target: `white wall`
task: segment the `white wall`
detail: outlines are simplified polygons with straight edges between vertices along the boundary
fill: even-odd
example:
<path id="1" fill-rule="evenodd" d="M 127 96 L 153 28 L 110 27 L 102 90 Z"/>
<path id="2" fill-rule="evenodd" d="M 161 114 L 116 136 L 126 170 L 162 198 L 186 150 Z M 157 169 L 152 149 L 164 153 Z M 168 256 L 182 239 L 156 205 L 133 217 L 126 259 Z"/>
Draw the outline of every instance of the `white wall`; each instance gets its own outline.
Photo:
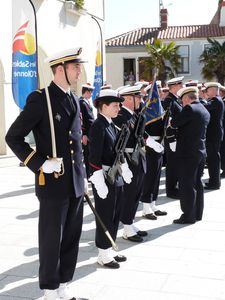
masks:
<path id="1" fill-rule="evenodd" d="M 66 11 L 64 0 L 32 0 L 36 10 L 37 20 L 38 42 L 38 62 L 45 75 L 47 84 L 51 81 L 52 75 L 49 67 L 42 62 L 48 56 L 56 52 L 67 49 L 79 46 L 83 47 L 82 57 L 89 62 L 83 65 L 83 72 L 76 88 L 79 96 L 81 91 L 81 84 L 88 82 L 93 84 L 95 67 L 95 58 L 97 47 L 97 43 L 100 37 L 100 31 L 97 23 L 93 20 L 89 14 L 102 18 L 104 17 L 103 10 L 103 0 L 85 0 L 85 8 L 88 14 L 78 16 L 77 14 Z M 7 130 L 11 124 L 19 114 L 19 109 L 14 102 L 11 90 L 11 71 L 12 49 L 12 3 L 19 0 L 0 1 L 0 35 L 2 38 L 0 48 L 0 106 L 1 119 L 0 124 L 1 128 L 0 133 L 0 154 L 6 154 L 6 147 L 4 138 Z M 99 20 L 102 30 L 104 44 L 104 22 Z M 39 71 L 40 79 L 40 84 L 43 88 L 43 79 Z"/>

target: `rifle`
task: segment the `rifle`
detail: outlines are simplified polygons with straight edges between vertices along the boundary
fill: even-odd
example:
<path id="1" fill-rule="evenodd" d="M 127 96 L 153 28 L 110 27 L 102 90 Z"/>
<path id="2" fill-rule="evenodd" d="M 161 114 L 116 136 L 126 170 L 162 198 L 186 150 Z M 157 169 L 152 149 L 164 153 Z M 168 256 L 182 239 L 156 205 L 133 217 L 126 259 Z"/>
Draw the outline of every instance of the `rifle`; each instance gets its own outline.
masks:
<path id="1" fill-rule="evenodd" d="M 121 128 L 121 130 L 115 146 L 116 157 L 112 166 L 106 173 L 106 177 L 107 181 L 111 184 L 114 184 L 115 180 L 116 177 L 118 173 L 122 176 L 121 163 L 122 165 L 125 161 L 124 152 L 130 135 L 130 131 L 127 124 L 123 124 Z"/>
<path id="2" fill-rule="evenodd" d="M 130 158 L 131 162 L 132 163 L 137 166 L 139 163 L 139 157 L 141 154 L 144 158 L 145 154 L 142 148 L 145 144 L 143 136 L 145 132 L 145 113 L 144 115 L 145 110 L 141 110 L 143 111 L 139 112 L 137 119 L 134 125 L 135 130 L 134 134 L 136 139 L 136 144 Z"/>

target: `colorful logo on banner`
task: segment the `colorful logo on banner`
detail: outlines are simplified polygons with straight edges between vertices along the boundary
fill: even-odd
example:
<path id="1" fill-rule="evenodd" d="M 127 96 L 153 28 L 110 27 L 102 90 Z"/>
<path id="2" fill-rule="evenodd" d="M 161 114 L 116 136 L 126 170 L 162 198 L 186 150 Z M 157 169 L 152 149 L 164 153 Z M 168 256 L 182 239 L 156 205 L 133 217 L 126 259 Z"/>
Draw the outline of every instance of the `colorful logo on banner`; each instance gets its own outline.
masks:
<path id="1" fill-rule="evenodd" d="M 13 43 L 12 48 L 13 51 L 12 56 L 12 87 L 13 97 L 16 104 L 22 109 L 25 105 L 27 96 L 34 90 L 36 90 L 38 85 L 37 70 L 37 57 L 35 37 L 29 32 L 29 21 L 28 21 L 19 27 L 13 39 Z"/>
<path id="2" fill-rule="evenodd" d="M 102 64 L 101 53 L 98 45 L 98 48 L 96 54 L 95 72 L 94 81 L 94 85 L 95 89 L 93 90 L 92 99 L 94 100 L 97 96 L 99 93 L 100 89 L 103 84 L 102 77 L 103 79 L 102 68 Z M 99 45 L 99 42 L 98 44 Z"/>
<path id="3" fill-rule="evenodd" d="M 147 100 L 146 105 L 145 115 L 146 117 L 146 125 L 155 121 L 162 117 L 164 113 L 164 110 L 161 104 L 161 103 L 158 91 L 156 80 L 153 82 L 152 92 L 150 91 L 149 99 Z"/>

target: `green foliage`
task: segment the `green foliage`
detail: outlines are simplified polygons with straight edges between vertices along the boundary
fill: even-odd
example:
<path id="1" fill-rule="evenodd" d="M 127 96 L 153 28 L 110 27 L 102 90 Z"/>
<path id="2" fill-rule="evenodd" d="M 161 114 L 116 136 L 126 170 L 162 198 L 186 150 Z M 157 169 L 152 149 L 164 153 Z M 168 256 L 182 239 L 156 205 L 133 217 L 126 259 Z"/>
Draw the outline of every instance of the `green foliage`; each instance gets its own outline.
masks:
<path id="1" fill-rule="evenodd" d="M 161 80 L 164 85 L 167 79 L 168 79 L 176 76 L 181 65 L 180 60 L 180 55 L 178 54 L 178 50 L 179 46 L 175 46 L 177 45 L 173 42 L 171 42 L 168 44 L 162 43 L 160 39 L 155 39 L 153 43 L 154 44 L 147 44 L 146 46 L 149 56 L 148 58 L 141 61 L 144 65 L 145 70 L 143 75 L 148 78 L 149 78 L 149 74 L 153 74 L 151 73 L 154 71 L 152 70 L 157 69 L 158 74 L 157 78 Z"/>
<path id="2" fill-rule="evenodd" d="M 201 70 L 203 77 L 207 80 L 211 80 L 214 78 L 216 78 L 218 82 L 224 85 L 225 79 L 225 41 L 221 44 L 217 41 L 209 38 L 207 39 L 210 45 L 210 47 L 209 47 L 203 51 L 199 59 L 199 61 L 203 64 L 202 71 Z"/>
<path id="3" fill-rule="evenodd" d="M 82 9 L 84 6 L 84 0 L 67 0 L 65 1 L 70 1 L 74 2 L 75 5 L 77 9 Z"/>

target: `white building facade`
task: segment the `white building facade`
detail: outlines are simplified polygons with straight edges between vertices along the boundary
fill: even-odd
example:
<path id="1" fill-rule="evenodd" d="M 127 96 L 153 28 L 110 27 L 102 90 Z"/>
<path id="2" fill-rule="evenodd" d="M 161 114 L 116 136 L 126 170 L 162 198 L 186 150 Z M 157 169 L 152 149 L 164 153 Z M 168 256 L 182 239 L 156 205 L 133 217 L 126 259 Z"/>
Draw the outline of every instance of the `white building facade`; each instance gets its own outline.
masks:
<path id="1" fill-rule="evenodd" d="M 89 62 L 82 66 L 83 70 L 80 80 L 75 88 L 78 95 L 80 95 L 82 83 L 90 82 L 92 85 L 94 80 L 96 53 L 98 44 L 104 44 L 104 0 L 85 0 L 83 9 L 79 10 L 74 6 L 74 1 L 54 0 L 31 0 L 35 9 L 37 22 L 38 61 L 39 77 L 39 87 L 43 88 L 44 84 L 42 74 L 45 73 L 45 84 L 49 84 L 52 78 L 52 74 L 50 69 L 44 62 L 45 58 L 59 51 L 80 46 L 83 48 L 82 57 Z M 6 145 L 5 140 L 5 135 L 9 127 L 18 115 L 20 111 L 19 107 L 14 103 L 12 91 L 12 14 L 13 2 L 18 0 L 9 0 L 0 2 L 0 34 L 2 42 L 0 48 L 0 155 L 4 155 L 11 152 Z M 105 58 L 104 47 L 102 48 L 103 71 Z"/>

